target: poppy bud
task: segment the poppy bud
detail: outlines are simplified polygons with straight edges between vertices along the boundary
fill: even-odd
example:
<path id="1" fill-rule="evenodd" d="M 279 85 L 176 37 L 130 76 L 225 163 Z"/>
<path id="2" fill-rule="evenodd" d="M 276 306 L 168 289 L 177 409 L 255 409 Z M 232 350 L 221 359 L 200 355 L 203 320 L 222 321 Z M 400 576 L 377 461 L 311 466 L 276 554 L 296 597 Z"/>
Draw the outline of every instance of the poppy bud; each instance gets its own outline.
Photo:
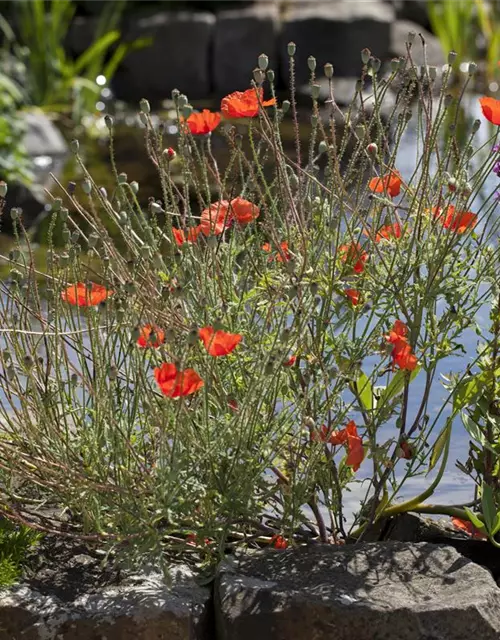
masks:
<path id="1" fill-rule="evenodd" d="M 62 222 L 66 222 L 68 218 L 69 212 L 67 208 L 62 206 L 59 212 L 59 217 Z"/>
<path id="2" fill-rule="evenodd" d="M 313 56 L 309 56 L 307 61 L 309 70 L 312 72 L 314 72 L 316 68 L 316 58 Z"/>
<path id="3" fill-rule="evenodd" d="M 97 245 L 99 238 L 98 234 L 94 233 L 91 233 L 88 237 L 88 244 L 89 248 L 93 248 Z"/>
<path id="4" fill-rule="evenodd" d="M 198 341 L 199 336 L 199 332 L 197 328 L 195 327 L 189 331 L 187 338 L 187 343 L 190 345 L 195 345 Z"/>
<path id="5" fill-rule="evenodd" d="M 326 63 L 324 66 L 324 73 L 327 78 L 330 79 L 333 77 L 334 72 L 334 68 L 332 64 L 330 63 Z"/>
<path id="6" fill-rule="evenodd" d="M 286 100 L 285 99 L 282 103 L 282 110 L 283 114 L 285 114 L 289 111 L 290 107 L 290 101 Z"/>
<path id="7" fill-rule="evenodd" d="M 321 154 L 326 153 L 328 150 L 328 144 L 323 140 L 319 142 L 318 148 L 318 152 Z"/>
<path id="8" fill-rule="evenodd" d="M 178 89 L 174 88 L 171 93 L 171 96 L 174 103 L 177 104 L 178 99 L 180 95 L 180 93 Z"/>
<path id="9" fill-rule="evenodd" d="M 9 365 L 6 370 L 7 377 L 9 381 L 13 381 L 15 377 L 15 370 L 13 366 L 11 365 Z"/>
<path id="10" fill-rule="evenodd" d="M 121 185 L 126 184 L 127 182 L 128 177 L 126 173 L 120 173 L 118 176 L 118 184 Z"/>
<path id="11" fill-rule="evenodd" d="M 70 384 L 74 387 L 77 385 L 78 381 L 78 377 L 76 373 L 73 373 L 70 378 Z"/>
<path id="12" fill-rule="evenodd" d="M 12 269 L 9 274 L 12 281 L 13 282 L 19 283 L 22 279 L 22 273 L 16 269 Z"/>
<path id="13" fill-rule="evenodd" d="M 477 132 L 479 129 L 481 125 L 481 121 L 478 119 L 476 119 L 473 123 L 472 128 L 472 132 L 473 134 Z"/>
<path id="14" fill-rule="evenodd" d="M 310 285 L 310 289 L 311 293 L 313 296 L 317 295 L 319 288 L 319 287 L 318 283 L 314 282 L 313 281 Z"/>
<path id="15" fill-rule="evenodd" d="M 135 195 L 138 193 L 139 189 L 139 184 L 137 181 L 133 181 L 130 183 L 130 187 L 132 191 Z"/>
<path id="16" fill-rule="evenodd" d="M 104 118 L 104 120 L 106 127 L 110 130 L 112 129 L 113 125 L 113 118 L 108 114 L 106 114 Z"/>
<path id="17" fill-rule="evenodd" d="M 472 191 L 472 186 L 469 182 L 465 182 L 467 183 L 464 183 L 462 189 L 462 193 L 465 197 L 469 197 L 471 195 Z"/>
<path id="18" fill-rule="evenodd" d="M 24 356 L 23 361 L 24 366 L 29 369 L 30 367 L 31 369 L 34 365 L 34 361 L 30 354 L 28 354 Z"/>
<path id="19" fill-rule="evenodd" d="M 275 79 L 275 72 L 271 69 L 267 71 L 267 78 L 269 82 L 269 83 L 273 84 Z"/>
<path id="20" fill-rule="evenodd" d="M 258 60 L 258 66 L 260 70 L 265 71 L 266 71 L 267 68 L 269 63 L 269 59 L 267 55 L 263 53 L 259 55 Z"/>
<path id="21" fill-rule="evenodd" d="M 450 51 L 448 54 L 448 63 L 451 67 L 455 61 L 457 56 L 457 53 L 454 51 Z"/>
<path id="22" fill-rule="evenodd" d="M 368 62 L 371 56 L 371 52 L 368 48 L 364 48 L 361 52 L 361 57 L 362 63 L 366 65 Z"/>
<path id="23" fill-rule="evenodd" d="M 370 66 L 374 73 L 378 73 L 379 69 L 380 71 L 381 64 L 381 60 L 377 58 L 370 58 Z"/>
<path id="24" fill-rule="evenodd" d="M 407 38 L 407 42 L 410 46 L 412 45 L 414 41 L 416 36 L 416 32 L 414 31 L 410 31 L 408 34 Z"/>
<path id="25" fill-rule="evenodd" d="M 193 111 L 193 109 L 192 105 L 188 104 L 182 108 L 182 114 L 185 119 L 189 118 Z"/>
<path id="26" fill-rule="evenodd" d="M 127 226 L 129 222 L 129 217 L 127 213 L 128 212 L 123 211 L 119 213 L 119 219 L 118 221 L 121 226 Z"/>
<path id="27" fill-rule="evenodd" d="M 139 103 L 140 108 L 141 112 L 145 114 L 149 114 L 151 110 L 150 105 L 150 104 L 147 99 L 141 99 Z"/>
<path id="28" fill-rule="evenodd" d="M 317 84 L 313 84 L 311 87 L 311 94 L 313 99 L 316 100 L 319 98 L 321 86 Z"/>
<path id="29" fill-rule="evenodd" d="M 178 105 L 180 109 L 181 109 L 187 105 L 188 105 L 188 99 L 186 95 L 185 94 L 181 94 L 178 96 L 177 103 Z"/>
<path id="30" fill-rule="evenodd" d="M 79 231 L 75 230 L 71 235 L 71 241 L 74 245 L 75 244 L 79 241 L 80 235 Z"/>
<path id="31" fill-rule="evenodd" d="M 150 209 L 151 207 L 151 212 L 156 214 L 164 212 L 163 211 L 161 205 L 155 202 L 151 202 Z"/>
<path id="32" fill-rule="evenodd" d="M 474 62 L 470 62 L 468 68 L 468 74 L 470 77 L 474 75 L 476 73 L 477 69 L 477 64 Z"/>
<path id="33" fill-rule="evenodd" d="M 98 190 L 100 194 L 103 198 L 107 200 L 108 198 L 108 196 L 106 188 L 101 186 Z"/>
<path id="34" fill-rule="evenodd" d="M 15 207 L 10 210 L 10 214 L 11 218 L 13 221 L 17 221 L 20 217 L 21 213 L 21 209 L 16 207 Z"/>
<path id="35" fill-rule="evenodd" d="M 60 210 L 62 203 L 62 202 L 61 198 L 55 198 L 51 206 L 53 212 L 56 212 Z"/>
<path id="36" fill-rule="evenodd" d="M 0 181 L 0 198 L 5 198 L 8 190 L 8 186 L 6 182 L 4 181 Z"/>
<path id="37" fill-rule="evenodd" d="M 70 147 L 71 151 L 75 154 L 78 154 L 79 150 L 79 142 L 77 139 L 73 139 L 70 143 Z"/>
<path id="38" fill-rule="evenodd" d="M 66 227 L 64 227 L 62 231 L 62 238 L 65 244 L 69 242 L 71 235 L 71 234 L 70 230 Z"/>
<path id="39" fill-rule="evenodd" d="M 391 61 L 391 71 L 396 72 L 398 71 L 399 67 L 399 62 L 400 62 L 398 58 L 393 58 Z"/>
<path id="40" fill-rule="evenodd" d="M 88 195 L 91 193 L 92 187 L 92 186 L 89 180 L 88 179 L 84 179 L 82 182 L 82 189 L 84 193 Z"/>
<path id="41" fill-rule="evenodd" d="M 366 149 L 369 154 L 374 156 L 376 155 L 378 151 L 378 147 L 376 143 L 371 143 L 367 145 Z"/>
<path id="42" fill-rule="evenodd" d="M 289 57 L 293 57 L 295 55 L 296 51 L 296 46 L 294 42 L 289 42 L 287 46 L 287 52 Z"/>
<path id="43" fill-rule="evenodd" d="M 108 368 L 107 374 L 110 381 L 115 381 L 118 375 L 118 370 L 116 366 L 111 364 Z"/>
<path id="44" fill-rule="evenodd" d="M 164 149 L 163 154 L 164 158 L 169 162 L 176 158 L 176 154 L 175 150 L 171 147 Z"/>
<path id="45" fill-rule="evenodd" d="M 437 76 L 437 68 L 434 66 L 429 66 L 428 69 L 428 73 L 429 77 L 432 81 L 436 80 Z"/>
<path id="46" fill-rule="evenodd" d="M 264 82 L 265 78 L 265 72 L 258 68 L 253 69 L 253 77 L 255 81 L 257 84 L 261 84 Z"/>
<path id="47" fill-rule="evenodd" d="M 457 188 L 457 182 L 456 178 L 450 176 L 449 180 L 448 181 L 448 188 L 450 192 L 456 192 Z"/>
<path id="48" fill-rule="evenodd" d="M 314 429 L 316 425 L 316 424 L 313 418 L 309 416 L 306 416 L 304 420 L 304 425 L 309 429 Z"/>

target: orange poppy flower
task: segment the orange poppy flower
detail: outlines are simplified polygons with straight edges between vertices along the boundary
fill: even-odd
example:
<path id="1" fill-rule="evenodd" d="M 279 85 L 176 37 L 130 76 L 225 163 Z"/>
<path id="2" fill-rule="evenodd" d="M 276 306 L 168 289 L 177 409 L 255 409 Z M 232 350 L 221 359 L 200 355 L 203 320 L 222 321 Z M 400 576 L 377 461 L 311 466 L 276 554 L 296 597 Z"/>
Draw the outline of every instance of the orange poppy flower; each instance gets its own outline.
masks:
<path id="1" fill-rule="evenodd" d="M 283 549 L 287 548 L 288 544 L 285 538 L 281 535 L 276 534 L 272 536 L 271 541 L 272 546 L 277 549 Z"/>
<path id="2" fill-rule="evenodd" d="M 363 273 L 365 263 L 368 259 L 368 254 L 364 251 L 359 243 L 351 243 L 346 245 L 341 245 L 338 250 L 342 261 L 351 265 L 355 273 Z"/>
<path id="3" fill-rule="evenodd" d="M 495 99 L 491 97 L 483 97 L 479 99 L 479 100 L 483 114 L 488 121 L 495 125 L 500 125 L 500 100 Z"/>
<path id="4" fill-rule="evenodd" d="M 234 218 L 239 224 L 247 224 L 255 220 L 260 214 L 260 209 L 252 203 L 240 197 L 237 197 L 231 201 L 231 211 Z"/>
<path id="5" fill-rule="evenodd" d="M 297 359 L 297 357 L 296 355 L 292 355 L 286 360 L 282 363 L 282 366 L 287 367 L 292 367 L 295 363 Z"/>
<path id="6" fill-rule="evenodd" d="M 385 336 L 386 341 L 393 344 L 401 340 L 405 341 L 408 334 L 408 328 L 406 324 L 399 320 L 396 320 L 389 334 Z"/>
<path id="7" fill-rule="evenodd" d="M 212 204 L 202 212 L 199 226 L 204 235 L 208 236 L 212 234 L 219 235 L 232 224 L 232 214 L 230 204 L 228 201 L 224 200 Z"/>
<path id="8" fill-rule="evenodd" d="M 88 287 L 83 282 L 79 282 L 69 286 L 61 292 L 61 299 L 70 304 L 81 307 L 94 306 L 98 305 L 114 293 L 114 292 L 99 284 L 93 283 Z"/>
<path id="9" fill-rule="evenodd" d="M 229 333 L 219 330 L 215 331 L 213 327 L 209 326 L 199 330 L 199 337 L 203 342 L 206 349 L 209 354 L 215 357 L 224 356 L 232 352 L 241 341 L 242 339 L 242 335 Z"/>
<path id="10" fill-rule="evenodd" d="M 416 367 L 418 363 L 416 356 L 412 352 L 411 346 L 404 340 L 395 341 L 391 356 L 393 359 L 393 367 L 396 366 L 403 370 L 413 371 Z"/>
<path id="11" fill-rule="evenodd" d="M 204 109 L 200 112 L 193 112 L 185 121 L 190 131 L 194 135 L 205 135 L 217 128 L 221 120 L 221 114 L 218 112 L 212 112 L 208 109 Z"/>
<path id="12" fill-rule="evenodd" d="M 150 324 L 145 324 L 140 330 L 140 334 L 136 344 L 142 348 L 150 347 L 157 348 L 165 342 L 165 334 L 163 330 Z M 151 338 L 152 333 L 154 337 Z"/>
<path id="13" fill-rule="evenodd" d="M 472 229 L 476 226 L 478 219 L 477 215 L 471 212 L 457 212 L 454 205 L 449 205 L 444 213 L 443 213 L 441 208 L 433 207 L 433 212 L 434 218 L 442 224 L 444 228 L 445 228 L 460 234 Z"/>
<path id="14" fill-rule="evenodd" d="M 350 300 L 353 306 L 359 305 L 361 294 L 358 290 L 354 289 L 345 289 L 344 293 L 346 294 L 346 295 Z"/>
<path id="15" fill-rule="evenodd" d="M 405 459 L 412 459 L 414 455 L 413 447 L 406 441 L 404 441 L 400 443 L 400 448 L 402 452 L 402 456 L 401 457 Z"/>
<path id="16" fill-rule="evenodd" d="M 182 371 L 178 370 L 175 364 L 171 363 L 162 363 L 162 366 L 154 368 L 154 375 L 157 383 L 162 393 L 166 396 L 172 398 L 191 395 L 204 386 L 204 382 L 197 373 L 193 369 L 189 368 Z"/>
<path id="17" fill-rule="evenodd" d="M 263 102 L 263 88 L 256 89 L 252 88 L 242 92 L 236 91 L 223 98 L 221 102 L 221 110 L 226 118 L 245 118 L 257 116 L 259 111 L 259 100 L 263 107 L 271 106 L 276 104 L 275 98 Z"/>
<path id="18" fill-rule="evenodd" d="M 189 227 L 186 235 L 184 230 L 173 227 L 172 230 L 176 244 L 181 247 L 185 243 L 192 243 L 196 242 L 198 236 L 201 231 L 201 225 L 194 227 Z"/>
<path id="19" fill-rule="evenodd" d="M 346 461 L 347 465 L 352 467 L 354 472 L 358 470 L 364 458 L 364 450 L 361 437 L 358 436 L 356 424 L 352 421 L 350 421 L 345 429 L 347 436 L 348 455 Z"/>
<path id="20" fill-rule="evenodd" d="M 398 171 L 393 170 L 381 178 L 376 177 L 371 179 L 368 186 L 371 191 L 377 193 L 387 193 L 392 198 L 399 195 L 402 182 L 401 177 Z"/>
<path id="21" fill-rule="evenodd" d="M 401 226 L 398 222 L 394 224 L 386 225 L 380 228 L 377 233 L 375 237 L 375 242 L 378 243 L 383 239 L 388 240 L 393 239 L 391 238 L 397 239 L 401 238 L 402 234 Z"/>
<path id="22" fill-rule="evenodd" d="M 466 534 L 475 538 L 486 539 L 487 537 L 484 533 L 477 529 L 470 521 L 466 521 L 461 519 L 457 517 L 452 517 L 451 521 L 454 527 L 466 533 Z"/>
<path id="23" fill-rule="evenodd" d="M 279 262 L 288 262 L 291 258 L 291 254 L 290 254 L 288 242 L 284 241 L 280 243 L 280 252 L 278 252 L 276 256 L 269 256 L 269 260 L 270 262 L 275 259 Z M 263 251 L 269 253 L 273 250 L 270 243 L 265 243 L 262 247 Z"/>

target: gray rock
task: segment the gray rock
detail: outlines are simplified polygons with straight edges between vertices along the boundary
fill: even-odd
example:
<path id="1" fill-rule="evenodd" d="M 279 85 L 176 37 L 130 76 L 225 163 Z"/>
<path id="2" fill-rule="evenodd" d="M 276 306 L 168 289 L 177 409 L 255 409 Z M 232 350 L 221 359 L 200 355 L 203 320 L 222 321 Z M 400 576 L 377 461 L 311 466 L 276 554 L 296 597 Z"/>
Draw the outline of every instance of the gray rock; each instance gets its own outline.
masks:
<path id="1" fill-rule="evenodd" d="M 210 640 L 209 591 L 196 585 L 189 570 L 180 566 L 175 571 L 171 588 L 165 585 L 160 574 L 132 575 L 118 586 L 112 586 L 78 595 L 74 600 L 62 600 L 55 595 L 38 591 L 26 584 L 20 585 L 8 591 L 0 592 L 0 637 L 11 640 Z"/>
<path id="2" fill-rule="evenodd" d="M 23 118 L 26 124 L 26 132 L 23 143 L 29 155 L 34 157 L 39 156 L 47 156 L 54 157 L 65 156 L 68 152 L 68 147 L 61 133 L 50 119 L 46 115 L 41 112 L 32 112 L 28 111 L 23 114 Z"/>
<path id="3" fill-rule="evenodd" d="M 277 43 L 278 9 L 277 5 L 259 5 L 254 7 L 230 11 L 224 11 L 218 14 L 216 23 L 212 69 L 214 88 L 217 95 L 221 96 L 236 90 L 243 90 L 248 89 L 253 78 L 252 71 L 257 65 L 258 56 L 263 52 L 269 56 L 269 68 L 277 69 Z"/>
<path id="4" fill-rule="evenodd" d="M 408 37 L 408 33 L 412 31 L 418 34 L 411 48 L 411 53 L 412 59 L 415 65 L 424 65 L 424 49 L 419 38 L 419 34 L 424 38 L 426 45 L 426 52 L 427 64 L 431 66 L 442 67 L 446 61 L 438 38 L 418 24 L 407 20 L 396 20 L 391 27 L 391 39 L 390 52 L 393 57 L 407 56 L 407 51 L 406 42 Z"/>
<path id="5" fill-rule="evenodd" d="M 291 8 L 284 19 L 281 40 L 282 66 L 282 78 L 287 79 L 289 75 L 288 62 L 286 51 L 287 43 L 293 41 L 297 45 L 296 68 L 297 84 L 307 83 L 309 79 L 307 61 L 308 55 L 314 55 L 317 61 L 318 74 L 322 74 L 322 66 L 327 62 L 333 63 L 336 76 L 352 77 L 359 75 L 362 66 L 360 54 L 361 50 L 366 47 L 370 49 L 373 55 L 383 59 L 389 57 L 391 24 L 394 18 L 394 11 L 390 5 L 376 0 L 372 2 L 350 2 L 338 0 L 328 5 L 320 5 L 316 7 Z"/>
<path id="6" fill-rule="evenodd" d="M 215 15 L 203 12 L 163 12 L 140 18 L 132 17 L 124 31 L 125 41 L 134 41 L 139 38 L 153 38 L 152 46 L 131 52 L 126 56 L 111 83 L 116 98 L 131 102 L 136 102 L 145 97 L 153 103 L 157 103 L 171 96 L 172 89 L 176 88 L 194 99 L 207 97 L 211 90 L 209 62 L 215 24 Z"/>
<path id="7" fill-rule="evenodd" d="M 430 23 L 427 10 L 427 0 L 394 0 L 393 4 L 396 10 L 397 19 L 410 20 L 422 26 L 427 29 L 430 27 Z"/>
<path id="8" fill-rule="evenodd" d="M 489 572 L 459 555 L 454 549 L 423 543 L 372 543 L 364 545 L 337 548 L 325 546 L 304 547 L 296 550 L 274 551 L 241 558 L 237 563 L 222 565 L 216 580 L 216 620 L 218 639 L 223 640 L 311 640 L 353 640 L 469 640 L 473 637 L 483 640 L 497 640 L 500 636 L 500 592 Z"/>

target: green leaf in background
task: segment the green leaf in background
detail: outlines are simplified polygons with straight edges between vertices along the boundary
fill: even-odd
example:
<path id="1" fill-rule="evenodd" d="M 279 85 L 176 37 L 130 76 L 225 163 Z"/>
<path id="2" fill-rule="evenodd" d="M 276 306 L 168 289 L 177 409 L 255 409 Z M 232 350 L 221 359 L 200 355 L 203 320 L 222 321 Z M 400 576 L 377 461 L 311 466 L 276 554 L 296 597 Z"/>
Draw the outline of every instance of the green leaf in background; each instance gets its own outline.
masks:
<path id="1" fill-rule="evenodd" d="M 451 429 L 452 423 L 451 419 L 448 419 L 447 423 L 439 435 L 435 442 L 430 458 L 428 473 L 433 469 L 441 457 L 444 450 L 445 446 L 448 442 L 451 434 Z"/>
<path id="2" fill-rule="evenodd" d="M 463 408 L 473 403 L 481 393 L 485 385 L 487 385 L 491 380 L 491 372 L 485 371 L 470 378 L 465 378 L 459 383 L 455 389 L 453 400 L 453 409 L 454 415 Z"/>
<path id="3" fill-rule="evenodd" d="M 402 393 L 404 389 L 407 372 L 403 370 L 399 370 L 393 377 L 388 385 L 381 394 L 380 399 L 380 404 L 382 405 L 401 393 Z M 413 381 L 421 370 L 421 366 L 419 364 L 411 373 L 409 377 L 410 384 Z"/>
<path id="4" fill-rule="evenodd" d="M 373 410 L 374 406 L 374 398 L 372 386 L 369 379 L 367 375 L 361 372 L 356 381 L 356 391 L 363 408 L 369 411 Z"/>
<path id="5" fill-rule="evenodd" d="M 486 528 L 490 534 L 496 524 L 496 510 L 493 492 L 490 486 L 483 481 L 482 488 L 481 504 L 483 517 L 484 517 Z"/>
<path id="6" fill-rule="evenodd" d="M 485 441 L 485 438 L 478 424 L 471 419 L 466 413 L 462 411 L 461 416 L 463 424 L 466 430 L 472 439 L 481 444 L 484 445 Z"/>

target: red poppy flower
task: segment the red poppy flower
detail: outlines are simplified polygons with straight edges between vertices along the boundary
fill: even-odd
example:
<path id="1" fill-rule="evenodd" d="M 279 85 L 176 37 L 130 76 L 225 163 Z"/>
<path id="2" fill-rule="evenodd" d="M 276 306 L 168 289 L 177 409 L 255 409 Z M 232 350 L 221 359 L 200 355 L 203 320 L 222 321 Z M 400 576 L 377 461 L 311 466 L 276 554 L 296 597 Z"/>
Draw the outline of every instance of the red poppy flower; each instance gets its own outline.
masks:
<path id="1" fill-rule="evenodd" d="M 418 363 L 416 356 L 412 352 L 411 346 L 404 340 L 395 341 L 391 356 L 393 360 L 393 367 L 396 366 L 403 370 L 413 371 L 416 367 Z"/>
<path id="2" fill-rule="evenodd" d="M 136 344 L 142 348 L 150 347 L 157 348 L 165 342 L 165 334 L 163 330 L 150 324 L 147 324 L 140 328 L 140 334 Z M 150 336 L 153 334 L 153 337 Z"/>
<path id="3" fill-rule="evenodd" d="M 290 254 L 288 242 L 284 241 L 280 243 L 280 252 L 278 252 L 276 256 L 269 256 L 269 261 L 276 259 L 276 261 L 281 262 L 288 262 L 291 258 L 291 254 Z M 270 243 L 265 243 L 262 247 L 263 251 L 269 253 L 273 250 Z"/>
<path id="4" fill-rule="evenodd" d="M 162 393 L 167 397 L 174 398 L 190 395 L 196 392 L 204 386 L 204 382 L 197 373 L 193 369 L 189 368 L 182 371 L 178 370 L 175 364 L 171 363 L 162 363 L 162 366 L 154 368 L 154 375 L 157 383 Z"/>
<path id="5" fill-rule="evenodd" d="M 363 273 L 365 263 L 368 259 L 368 254 L 364 251 L 359 243 L 351 243 L 346 245 L 341 245 L 338 250 L 342 261 L 351 265 L 355 273 Z"/>
<path id="6" fill-rule="evenodd" d="M 247 224 L 255 220 L 259 216 L 260 212 L 259 208 L 252 203 L 240 197 L 237 197 L 231 201 L 231 212 L 235 220 L 240 224 Z"/>
<path id="7" fill-rule="evenodd" d="M 232 214 L 230 204 L 228 201 L 224 200 L 212 204 L 202 212 L 199 226 L 204 235 L 208 236 L 212 234 L 219 235 L 227 228 L 231 225 L 232 219 Z"/>
<path id="8" fill-rule="evenodd" d="M 228 400 L 228 405 L 229 407 L 232 411 L 237 412 L 239 411 L 239 406 L 236 400 L 231 398 L 231 399 Z"/>
<path id="9" fill-rule="evenodd" d="M 364 458 L 364 450 L 361 437 L 358 436 L 356 424 L 352 421 L 350 421 L 345 429 L 347 436 L 348 455 L 346 461 L 347 465 L 352 467 L 354 472 L 358 470 Z"/>
<path id="10" fill-rule="evenodd" d="M 198 236 L 201 231 L 201 225 L 196 226 L 188 228 L 187 235 L 184 230 L 173 227 L 172 230 L 176 244 L 180 246 L 185 243 L 192 243 L 196 242 Z"/>
<path id="11" fill-rule="evenodd" d="M 475 538 L 486 539 L 486 535 L 475 527 L 470 521 L 466 521 L 461 519 L 457 517 L 452 517 L 451 521 L 454 527 Z"/>
<path id="12" fill-rule="evenodd" d="M 408 334 L 408 328 L 406 324 L 399 320 L 396 320 L 389 334 L 385 336 L 386 341 L 393 344 L 401 340 L 405 341 Z"/>
<path id="13" fill-rule="evenodd" d="M 358 290 L 354 289 L 346 289 L 344 292 L 345 294 L 350 300 L 353 306 L 359 305 L 361 294 Z"/>
<path id="14" fill-rule="evenodd" d="M 433 207 L 433 212 L 434 218 L 440 222 L 443 226 L 445 228 L 460 234 L 472 229 L 476 226 L 478 219 L 477 215 L 471 212 L 456 212 L 454 205 L 449 205 L 444 213 L 441 208 Z"/>
<path id="15" fill-rule="evenodd" d="M 271 544 L 277 549 L 283 549 L 287 548 L 288 544 L 285 538 L 281 535 L 276 534 L 272 536 L 271 540 Z"/>
<path id="16" fill-rule="evenodd" d="M 375 237 L 375 242 L 378 243 L 383 239 L 388 240 L 393 239 L 391 238 L 397 239 L 401 238 L 402 234 L 401 226 L 398 222 L 394 224 L 386 225 L 380 228 L 377 233 Z"/>
<path id="17" fill-rule="evenodd" d="M 297 359 L 297 357 L 296 355 L 292 355 L 286 360 L 281 364 L 285 367 L 292 367 L 295 363 Z"/>
<path id="18" fill-rule="evenodd" d="M 401 177 L 398 171 L 393 170 L 381 178 L 376 177 L 371 179 L 368 186 L 371 191 L 377 193 L 387 193 L 392 198 L 399 195 L 402 182 Z"/>
<path id="19" fill-rule="evenodd" d="M 221 102 L 221 110 L 226 118 L 245 118 L 257 116 L 259 111 L 259 100 L 263 107 L 271 106 L 276 104 L 275 98 L 263 102 L 263 88 L 256 89 L 252 88 L 242 92 L 236 91 L 223 98 Z"/>
<path id="20" fill-rule="evenodd" d="M 204 538 L 203 541 L 200 537 L 193 533 L 189 533 L 186 538 L 186 541 L 188 545 L 193 546 L 206 546 L 210 544 L 210 539 L 208 538 Z"/>
<path id="21" fill-rule="evenodd" d="M 205 135 L 213 131 L 219 124 L 221 120 L 221 114 L 218 112 L 212 112 L 207 109 L 204 109 L 200 112 L 193 112 L 185 121 L 190 131 L 194 135 Z"/>
<path id="22" fill-rule="evenodd" d="M 72 305 L 83 307 L 91 306 L 95 306 L 106 300 L 110 296 L 114 293 L 114 292 L 99 284 L 93 283 L 88 287 L 83 282 L 79 282 L 69 286 L 61 292 L 61 299 Z"/>
<path id="23" fill-rule="evenodd" d="M 483 114 L 492 124 L 496 125 L 500 125 L 500 100 L 495 99 L 491 97 L 483 97 L 479 99 Z"/>
<path id="24" fill-rule="evenodd" d="M 242 335 L 238 334 L 227 333 L 221 330 L 215 331 L 213 327 L 209 326 L 199 330 L 199 336 L 209 354 L 215 357 L 224 356 L 232 352 L 241 341 L 242 339 Z"/>

